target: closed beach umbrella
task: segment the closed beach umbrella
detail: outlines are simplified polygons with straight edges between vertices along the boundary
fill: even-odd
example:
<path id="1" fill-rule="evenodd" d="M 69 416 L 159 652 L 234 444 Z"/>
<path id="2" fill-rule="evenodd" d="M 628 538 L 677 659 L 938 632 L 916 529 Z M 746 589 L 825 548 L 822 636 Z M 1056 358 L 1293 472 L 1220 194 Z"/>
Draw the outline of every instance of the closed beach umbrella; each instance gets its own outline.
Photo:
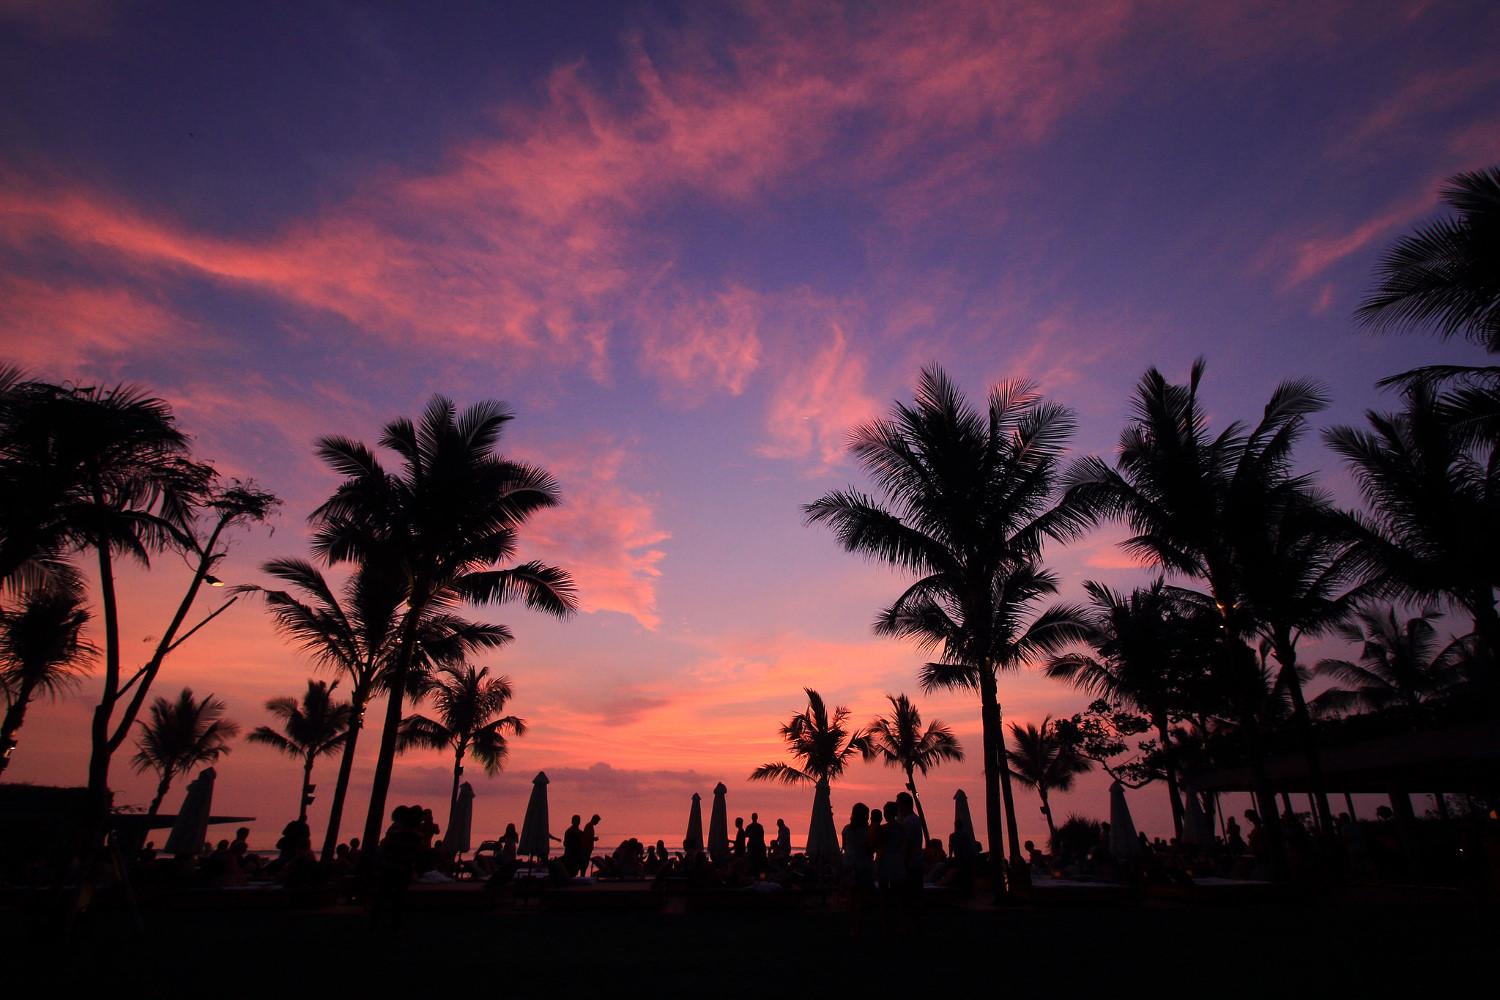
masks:
<path id="1" fill-rule="evenodd" d="M 806 847 L 806 853 L 809 858 L 823 857 L 828 858 L 837 856 L 839 852 L 838 835 L 833 816 L 829 783 L 826 777 L 821 777 L 817 782 Z"/>
<path id="2" fill-rule="evenodd" d="M 1142 851 L 1128 806 L 1125 799 L 1123 783 L 1116 781 L 1110 787 L 1111 810 L 1110 818 L 1109 851 L 1116 857 L 1134 858 L 1142 856 Z"/>
<path id="3" fill-rule="evenodd" d="M 703 831 L 701 811 L 701 796 L 695 792 L 692 797 L 692 802 L 684 846 L 685 855 L 689 858 L 703 850 Z"/>
<path id="4" fill-rule="evenodd" d="M 460 787 L 458 796 L 452 808 L 443 842 L 444 849 L 451 854 L 461 854 L 470 851 L 472 816 L 472 808 L 474 793 L 469 782 L 464 782 Z"/>
<path id="5" fill-rule="evenodd" d="M 548 780 L 544 772 L 539 772 L 533 780 L 533 788 L 528 804 L 518 845 L 518 855 L 546 859 L 550 851 L 550 836 L 547 789 Z"/>
<path id="6" fill-rule="evenodd" d="M 708 834 L 707 849 L 711 859 L 718 863 L 724 862 L 729 857 L 729 848 L 726 794 L 727 788 L 721 781 L 715 788 Z"/>
<path id="7" fill-rule="evenodd" d="M 958 829 L 960 824 L 966 833 L 971 854 L 978 854 L 978 842 L 975 836 L 968 800 L 965 792 L 961 788 L 954 793 L 955 809 L 955 829 Z"/>
<path id="8" fill-rule="evenodd" d="M 206 828 L 210 814 L 216 771 L 211 767 L 203 770 L 189 785 L 182 805 L 164 847 L 165 853 L 173 855 L 195 855 L 201 848 L 206 838 Z"/>

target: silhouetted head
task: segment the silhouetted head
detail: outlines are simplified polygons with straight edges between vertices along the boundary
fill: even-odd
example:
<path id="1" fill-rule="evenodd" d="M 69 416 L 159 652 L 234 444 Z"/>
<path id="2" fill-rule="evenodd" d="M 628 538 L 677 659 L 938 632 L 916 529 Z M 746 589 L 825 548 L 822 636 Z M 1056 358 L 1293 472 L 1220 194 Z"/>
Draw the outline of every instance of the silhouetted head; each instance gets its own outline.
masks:
<path id="1" fill-rule="evenodd" d="M 516 828 L 514 823 L 508 823 L 505 833 L 505 837 L 509 838 L 510 837 L 517 836 Z"/>
<path id="2" fill-rule="evenodd" d="M 245 827 L 237 828 L 236 835 L 236 839 L 243 840 L 247 839 L 251 828 Z"/>
<path id="3" fill-rule="evenodd" d="M 571 826 L 576 827 L 580 825 L 581 821 L 581 816 L 576 814 L 571 817 Z"/>
<path id="4" fill-rule="evenodd" d="M 894 820 L 897 816 L 897 806 L 894 800 L 886 803 L 883 809 L 883 814 L 887 820 Z"/>
<path id="5" fill-rule="evenodd" d="M 601 821 L 601 817 L 597 814 L 593 814 L 589 822 L 589 825 L 597 825 Z"/>
<path id="6" fill-rule="evenodd" d="M 737 829 L 742 829 L 744 825 L 744 821 L 742 817 L 736 817 L 735 821 L 735 825 Z"/>
<path id="7" fill-rule="evenodd" d="M 779 818 L 776 821 L 778 829 L 784 829 L 786 826 L 783 819 Z"/>
<path id="8" fill-rule="evenodd" d="M 898 808 L 903 815 L 911 814 L 914 810 L 914 802 L 912 797 L 908 792 L 904 792 L 899 793 L 896 800 Z"/>
<path id="9" fill-rule="evenodd" d="M 867 826 L 870 819 L 870 811 L 867 805 L 863 803 L 857 803 L 852 807 L 850 819 L 851 824 L 858 826 Z M 777 825 L 783 825 L 779 819 Z"/>
<path id="10" fill-rule="evenodd" d="M 870 810 L 869 815 L 870 825 L 879 825 L 883 820 L 883 814 L 881 809 L 878 808 Z"/>
<path id="11" fill-rule="evenodd" d="M 758 822 L 758 813 L 752 812 L 751 820 L 752 824 Z"/>
<path id="12" fill-rule="evenodd" d="M 1035 849 L 1034 846 L 1034 842 L 1030 840 L 1024 841 L 1024 846 L 1025 850 L 1029 852 Z"/>
<path id="13" fill-rule="evenodd" d="M 360 844 L 360 838 L 356 837 L 352 837 L 349 842 L 349 846 L 351 851 L 359 849 Z"/>

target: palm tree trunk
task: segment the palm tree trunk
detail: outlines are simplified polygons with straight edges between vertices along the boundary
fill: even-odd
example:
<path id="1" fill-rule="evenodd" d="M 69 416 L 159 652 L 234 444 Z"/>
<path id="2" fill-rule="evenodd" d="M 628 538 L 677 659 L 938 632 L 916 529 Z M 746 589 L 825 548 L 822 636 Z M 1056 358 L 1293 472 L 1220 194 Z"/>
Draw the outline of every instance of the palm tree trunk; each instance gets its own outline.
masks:
<path id="1" fill-rule="evenodd" d="M 1046 787 L 1043 785 L 1038 785 L 1038 790 L 1042 804 L 1042 811 L 1047 823 L 1049 830 L 1049 848 L 1056 835 L 1056 830 L 1051 810 Z"/>
<path id="2" fill-rule="evenodd" d="M 98 837 L 90 829 L 86 850 L 93 850 L 97 838 L 102 838 L 104 820 L 109 806 L 108 776 L 111 755 L 109 725 L 115 701 L 118 697 L 120 664 L 119 618 L 112 569 L 112 561 L 108 544 L 97 544 L 100 575 L 101 603 L 104 620 L 105 642 L 105 668 L 104 689 L 91 721 L 91 752 L 88 774 L 88 787 L 92 810 L 97 813 Z"/>
<path id="3" fill-rule="evenodd" d="M 405 632 L 396 662 L 387 683 L 388 700 L 364 830 L 364 846 L 373 847 L 378 844 L 385 819 L 385 807 L 395 759 L 397 739 L 401 723 L 405 687 L 414 656 L 415 625 L 420 619 L 420 611 L 413 603 L 409 608 L 401 626 Z M 369 856 L 372 861 L 375 855 L 371 852 Z"/>
<path id="4" fill-rule="evenodd" d="M 363 726 L 363 718 L 369 692 L 357 692 L 351 708 L 350 724 L 346 738 L 335 788 L 321 858 L 324 863 L 328 863 L 335 857 L 343 809 L 352 770 L 358 736 Z"/>
<path id="5" fill-rule="evenodd" d="M 170 771 L 163 776 L 158 785 L 155 795 L 148 808 L 147 815 L 152 816 L 156 815 L 174 776 Z"/>
<path id="6" fill-rule="evenodd" d="M 914 803 L 923 831 L 924 849 L 927 841 L 931 839 L 929 829 L 921 802 L 915 786 L 912 766 L 908 764 L 905 768 L 907 779 L 907 787 L 913 798 Z"/>
<path id="7" fill-rule="evenodd" d="M 1291 695 L 1294 708 L 1294 720 L 1308 770 L 1319 830 L 1324 837 L 1332 836 L 1335 830 L 1319 755 L 1306 702 L 1296 667 L 1296 652 L 1289 635 L 1283 632 L 1274 642 L 1274 651 L 1281 668 L 1278 682 L 1284 682 Z"/>
<path id="8" fill-rule="evenodd" d="M 1184 808 L 1178 783 L 1175 755 L 1175 750 L 1171 740 L 1165 712 L 1154 709 L 1151 714 L 1153 723 L 1161 740 L 1163 752 L 1163 763 L 1170 800 L 1175 833 L 1179 843 L 1183 842 L 1184 832 Z"/>
<path id="9" fill-rule="evenodd" d="M 1003 733 L 994 680 L 986 670 L 980 669 L 980 682 L 985 790 L 986 836 L 992 865 L 998 871 L 1003 852 L 1002 842 L 1004 836 L 1001 814 L 1000 774 L 1004 771 L 1000 749 Z"/>
<path id="10" fill-rule="evenodd" d="M 30 701 L 33 685 L 28 682 L 20 688 L 6 713 L 3 724 L 0 728 L 0 776 L 6 770 L 17 742 L 14 738 L 15 734 L 23 724 L 27 707 Z"/>
<path id="11" fill-rule="evenodd" d="M 312 754 L 308 753 L 305 760 L 303 771 L 303 777 L 299 799 L 299 806 L 298 821 L 305 823 L 307 816 L 307 800 L 308 792 L 311 782 L 311 774 L 314 762 Z"/>
<path id="12" fill-rule="evenodd" d="M 448 818 L 444 820 L 445 823 L 450 821 L 456 807 L 460 786 L 460 782 L 463 769 L 462 764 L 465 748 L 461 746 L 455 750 L 455 761 L 449 807 Z"/>
<path id="13" fill-rule="evenodd" d="M 999 767 L 1006 822 L 1006 831 L 1008 839 L 1010 858 L 1013 865 L 1021 865 L 1021 848 L 1015 811 L 1007 749 L 1002 735 L 999 744 Z M 995 712 L 997 727 L 1003 734 L 1001 708 L 997 703 Z"/>

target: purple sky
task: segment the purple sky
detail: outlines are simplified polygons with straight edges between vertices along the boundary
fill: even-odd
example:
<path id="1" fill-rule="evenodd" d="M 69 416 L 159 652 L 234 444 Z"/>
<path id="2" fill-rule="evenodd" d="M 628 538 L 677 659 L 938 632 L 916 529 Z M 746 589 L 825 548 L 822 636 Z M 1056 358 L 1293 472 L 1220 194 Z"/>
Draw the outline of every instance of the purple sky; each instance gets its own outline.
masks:
<path id="1" fill-rule="evenodd" d="M 783 816 L 804 836 L 811 793 L 747 785 L 752 767 L 782 757 L 775 732 L 811 685 L 864 721 L 904 690 L 978 751 L 978 701 L 917 691 L 918 652 L 868 630 L 903 578 L 841 553 L 827 532 L 802 527 L 799 506 L 862 477 L 842 453 L 848 429 L 907 397 L 923 363 L 940 362 L 976 399 L 996 381 L 1027 376 L 1079 415 L 1078 453 L 1111 453 L 1136 379 L 1151 364 L 1178 378 L 1203 353 L 1214 423 L 1254 418 L 1279 379 L 1313 374 L 1332 389 L 1325 427 L 1394 403 L 1372 383 L 1418 363 L 1474 360 L 1475 349 L 1423 338 L 1369 338 L 1350 321 L 1381 247 L 1432 213 L 1444 177 L 1500 162 L 1500 9 L 1491 3 L 685 4 L 0 2 L 0 356 L 48 379 L 139 382 L 170 401 L 203 457 L 286 498 L 276 531 L 240 538 L 223 577 L 263 583 L 256 566 L 271 556 L 306 555 L 306 515 L 337 483 L 312 454 L 316 437 L 338 433 L 373 442 L 386 419 L 419 411 L 431 393 L 507 400 L 517 412 L 504 448 L 555 473 L 568 502 L 527 531 L 524 551 L 570 569 L 580 583 L 585 613 L 563 624 L 511 607 L 481 613 L 511 625 L 519 641 L 486 663 L 515 682 L 514 711 L 532 724 L 499 779 L 475 778 L 477 835 L 520 819 L 534 772 L 549 773 L 554 816 L 601 811 L 606 844 L 633 833 L 680 842 L 690 794 L 729 784 L 731 815 Z M 264 699 L 302 690 L 310 669 L 249 605 L 235 609 L 172 657 L 157 685 L 220 694 L 247 728 L 265 722 Z M 220 767 L 219 809 L 259 815 L 255 843 L 268 845 L 295 805 L 299 769 L 265 748 L 238 745 Z M 91 685 L 74 698 L 34 708 L 8 778 L 81 784 Z M 1090 577 L 1125 589 L 1148 577 L 1119 554 L 1114 528 L 1049 555 L 1073 600 Z M 126 652 L 159 630 L 186 570 L 169 556 L 129 580 Z M 1001 691 L 1008 718 L 1031 721 L 1082 710 L 1087 698 L 1026 672 Z M 436 753 L 401 760 L 392 801 L 444 800 L 450 765 Z M 938 829 L 947 829 L 953 789 L 983 795 L 976 763 L 941 768 L 923 787 Z M 896 773 L 861 764 L 834 792 L 835 811 L 892 797 Z M 1311 436 L 1300 458 L 1352 504 L 1333 457 Z M 1154 787 L 1132 796 L 1147 831 L 1167 833 L 1165 793 Z M 1091 778 L 1054 808 L 1104 815 L 1104 783 Z M 146 802 L 153 782 L 130 774 L 123 753 L 113 771 L 121 802 Z M 1021 795 L 1022 837 L 1045 832 L 1033 796 Z M 322 824 L 334 773 L 327 764 L 312 824 Z M 344 828 L 364 813 L 358 787 Z"/>

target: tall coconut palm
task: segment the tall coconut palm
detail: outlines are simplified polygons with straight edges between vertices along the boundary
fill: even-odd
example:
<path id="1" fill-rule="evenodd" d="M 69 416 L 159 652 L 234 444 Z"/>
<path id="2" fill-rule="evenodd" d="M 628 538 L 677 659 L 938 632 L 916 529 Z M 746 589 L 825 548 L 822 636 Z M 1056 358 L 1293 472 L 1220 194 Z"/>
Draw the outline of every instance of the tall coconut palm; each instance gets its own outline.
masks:
<path id="1" fill-rule="evenodd" d="M 891 715 L 876 717 L 865 729 L 864 759 L 869 761 L 879 758 L 888 766 L 899 767 L 904 771 L 923 830 L 924 841 L 930 836 L 925 815 L 914 781 L 914 771 L 920 771 L 925 778 L 930 769 L 946 761 L 963 761 L 963 750 L 951 729 L 938 720 L 934 720 L 923 730 L 920 712 L 904 693 L 899 696 L 886 695 L 892 706 Z"/>
<path id="2" fill-rule="evenodd" d="M 559 617 L 571 616 L 577 604 L 572 580 L 565 571 L 533 561 L 508 569 L 493 568 L 515 554 L 518 529 L 536 512 L 559 504 L 557 483 L 539 468 L 506 460 L 494 451 L 502 429 L 513 416 L 500 402 L 484 401 L 459 414 L 451 400 L 435 395 L 418 424 L 402 417 L 386 425 L 380 445 L 396 452 L 403 467 L 399 473 L 388 472 L 369 448 L 340 436 L 321 439 L 319 455 L 346 478 L 334 495 L 314 512 L 316 551 L 331 562 L 380 562 L 398 567 L 406 585 L 405 611 L 398 632 L 398 646 L 389 668 L 387 708 L 364 832 L 365 842 L 376 843 L 381 831 L 409 674 L 418 658 L 419 624 L 425 617 L 463 602 L 482 604 L 522 599 L 528 607 Z"/>
<path id="3" fill-rule="evenodd" d="M 337 594 L 318 570 L 304 560 L 282 559 L 266 563 L 263 571 L 289 585 L 289 590 L 256 589 L 263 594 L 278 631 L 295 641 L 319 666 L 338 672 L 351 683 L 351 711 L 322 852 L 325 862 L 334 856 L 359 737 L 369 703 L 384 690 L 390 668 L 400 648 L 400 627 L 405 616 L 406 582 L 398 568 L 373 559 L 360 563 Z M 449 613 L 435 611 L 415 623 L 418 633 L 408 674 L 407 695 L 419 692 L 432 668 L 460 664 L 469 656 L 511 641 L 512 635 L 503 625 L 471 622 Z"/>
<path id="4" fill-rule="evenodd" d="M 846 707 L 838 706 L 830 712 L 820 694 L 812 688 L 804 688 L 809 704 L 805 711 L 795 714 L 779 728 L 790 754 L 801 766 L 780 762 L 763 764 L 750 774 L 750 781 L 779 781 L 787 784 L 812 783 L 825 778 L 831 782 L 842 776 L 852 758 L 866 751 L 866 735 L 858 729 L 851 731 L 846 724 L 851 713 Z"/>
<path id="5" fill-rule="evenodd" d="M 54 697 L 77 686 L 83 671 L 98 651 L 81 633 L 90 616 L 86 606 L 81 582 L 74 574 L 54 573 L 46 584 L 24 591 L 15 606 L 0 610 L 0 687 L 7 699 L 7 709 L 0 730 L 0 775 L 7 768 L 17 743 L 15 736 L 23 724 L 29 704 L 39 696 Z"/>
<path id="6" fill-rule="evenodd" d="M 1037 792 L 1041 800 L 1041 809 L 1049 828 L 1049 842 L 1058 835 L 1048 800 L 1050 791 L 1070 791 L 1076 777 L 1092 769 L 1092 762 L 1077 751 L 1069 741 L 1063 738 L 1050 717 L 1045 717 L 1041 727 L 1011 723 L 1010 767 L 1013 777 L 1025 786 Z"/>
<path id="7" fill-rule="evenodd" d="M 1123 521 L 1135 532 L 1122 546 L 1166 571 L 1203 581 L 1212 596 L 1220 616 L 1227 672 L 1248 676 L 1254 672 L 1254 653 L 1246 643 L 1257 629 L 1243 579 L 1240 554 L 1292 504 L 1300 503 L 1312 487 L 1309 479 L 1292 473 L 1292 449 L 1306 430 L 1308 417 L 1328 405 L 1323 387 L 1302 378 L 1278 384 L 1254 428 L 1234 422 L 1213 436 L 1198 392 L 1205 366 L 1202 358 L 1194 362 L 1187 385 L 1172 384 L 1153 367 L 1142 378 L 1133 401 L 1133 417 L 1121 435 L 1115 469 L 1096 458 L 1083 459 L 1069 471 L 1070 498 L 1101 517 Z M 1284 860 L 1273 798 L 1265 774 L 1259 726 L 1252 705 L 1242 702 L 1241 717 L 1275 868 L 1284 875 Z"/>
<path id="8" fill-rule="evenodd" d="M 1371 588 L 1382 594 L 1422 603 L 1446 601 L 1463 608 L 1472 618 L 1475 631 L 1491 656 L 1500 653 L 1500 615 L 1496 612 L 1495 587 L 1500 581 L 1500 444 L 1475 442 L 1442 410 L 1429 387 L 1416 387 L 1405 396 L 1405 409 L 1392 415 L 1367 411 L 1368 432 L 1340 425 L 1324 435 L 1330 447 L 1345 459 L 1371 512 L 1352 552 L 1352 558 L 1372 579 Z"/>
<path id="9" fill-rule="evenodd" d="M 1343 625 L 1338 632 L 1347 641 L 1360 646 L 1359 662 L 1329 658 L 1318 661 L 1314 672 L 1337 683 L 1313 700 L 1313 708 L 1321 714 L 1333 715 L 1359 710 L 1377 712 L 1398 706 L 1412 711 L 1459 690 L 1466 679 L 1465 663 L 1469 644 L 1462 639 L 1440 646 L 1434 622 L 1441 616 L 1431 611 L 1400 621 L 1393 606 L 1361 611 L 1356 620 Z"/>
<path id="10" fill-rule="evenodd" d="M 913 406 L 897 403 L 890 418 L 861 425 L 852 433 L 850 449 L 884 496 L 879 500 L 853 489 L 829 494 L 803 508 L 808 524 L 828 524 L 845 549 L 916 574 L 917 580 L 877 619 L 877 631 L 914 638 L 927 648 L 942 650 L 943 663 L 924 676 L 925 686 L 963 686 L 979 694 L 983 734 L 987 825 L 990 844 L 1002 844 L 1001 796 L 1010 797 L 996 672 L 1043 648 L 1058 623 L 1040 619 L 1024 629 L 1015 612 L 1054 585 L 1035 563 L 1046 541 L 1076 539 L 1089 523 L 1079 509 L 1057 498 L 1058 467 L 1074 423 L 1068 411 L 1044 400 L 1028 382 L 1007 383 L 992 388 L 985 413 L 976 412 L 944 372 L 934 366 L 921 373 Z M 1020 861 L 1020 845 L 1011 822 L 1012 860 Z"/>
<path id="11" fill-rule="evenodd" d="M 507 736 L 520 737 L 527 731 L 524 720 L 511 716 L 499 716 L 513 695 L 509 677 L 489 678 L 488 669 L 467 665 L 449 666 L 437 671 L 428 694 L 434 701 L 438 719 L 415 714 L 403 720 L 397 751 L 418 747 L 451 750 L 455 758 L 449 808 L 450 817 L 457 802 L 465 757 L 471 752 L 490 776 L 502 771 L 509 752 Z"/>
<path id="12" fill-rule="evenodd" d="M 1002 570 L 992 589 L 989 621 L 979 623 L 973 615 L 962 623 L 952 604 L 935 594 L 907 594 L 877 622 L 877 632 L 914 639 L 925 647 L 942 652 L 942 660 L 925 664 L 919 674 L 924 690 L 955 689 L 983 692 L 998 689 L 998 675 L 1050 657 L 1087 636 L 1087 627 L 1078 608 L 1058 605 L 1039 610 L 1038 603 L 1057 594 L 1057 578 L 1034 562 Z M 1014 865 L 1023 864 L 1008 755 L 1002 743 L 994 762 L 1002 769 L 998 779 L 1005 812 L 1005 832 Z M 968 658 L 980 650 L 970 643 L 970 628 L 980 623 L 987 643 L 976 667 Z M 992 719 L 1000 724 L 1001 705 L 995 700 Z M 1004 856 L 997 840 L 996 858 Z"/>
<path id="13" fill-rule="evenodd" d="M 148 815 L 155 815 L 174 778 L 196 765 L 212 763 L 231 749 L 226 743 L 239 733 L 239 725 L 222 718 L 227 706 L 210 694 L 201 700 L 195 699 L 190 689 L 183 688 L 176 701 L 158 696 L 150 707 L 149 718 L 140 722 L 133 767 L 138 774 L 153 769 L 159 776 L 157 791 L 148 809 Z"/>
<path id="14" fill-rule="evenodd" d="M 265 703 L 265 709 L 282 722 L 284 733 L 267 726 L 259 726 L 246 736 L 247 741 L 268 746 L 289 757 L 300 759 L 303 763 L 298 820 L 306 822 L 313 767 L 317 758 L 340 750 L 348 736 L 351 713 L 351 703 L 333 701 L 332 693 L 337 684 L 310 680 L 301 701 L 291 697 L 272 698 Z"/>

